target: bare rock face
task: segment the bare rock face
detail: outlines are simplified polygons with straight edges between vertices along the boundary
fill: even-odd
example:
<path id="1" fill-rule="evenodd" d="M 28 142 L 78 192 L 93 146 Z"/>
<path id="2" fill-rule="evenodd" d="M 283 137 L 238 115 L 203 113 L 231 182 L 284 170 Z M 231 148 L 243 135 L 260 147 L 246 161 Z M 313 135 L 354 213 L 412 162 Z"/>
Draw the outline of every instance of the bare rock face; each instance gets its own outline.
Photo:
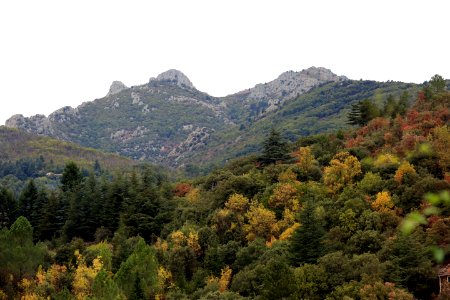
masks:
<path id="1" fill-rule="evenodd" d="M 5 122 L 5 126 L 11 128 L 15 128 L 23 130 L 27 132 L 32 133 L 43 135 L 52 135 L 54 132 L 52 125 L 48 118 L 43 115 L 39 114 L 28 118 L 22 115 L 18 114 L 11 117 Z"/>
<path id="2" fill-rule="evenodd" d="M 69 106 L 65 106 L 65 107 L 59 109 L 55 111 L 51 114 L 49 115 L 48 120 L 53 123 L 64 123 L 69 122 L 74 119 L 78 117 L 78 109 L 75 109 Z"/>
<path id="3" fill-rule="evenodd" d="M 127 86 L 120 81 L 113 81 L 110 87 L 108 94 L 106 95 L 107 97 L 118 93 L 128 88 Z"/>
<path id="4" fill-rule="evenodd" d="M 156 79 L 151 77 L 150 82 L 154 81 L 174 83 L 180 87 L 182 87 L 194 89 L 194 87 L 192 83 L 187 76 L 180 71 L 173 69 L 172 69 L 157 75 Z"/>
<path id="5" fill-rule="evenodd" d="M 320 67 L 319 68 L 313 67 L 307 69 L 299 72 L 291 71 L 284 72 L 276 79 L 270 82 L 263 84 L 259 84 L 247 91 L 248 95 L 246 98 L 247 101 L 256 100 L 262 100 L 267 101 L 268 105 L 266 112 L 277 109 L 278 106 L 283 102 L 294 98 L 299 95 L 305 93 L 317 85 L 327 82 L 336 82 L 346 80 L 348 79 L 343 76 L 339 76 L 333 73 L 328 69 Z"/>
<path id="6" fill-rule="evenodd" d="M 210 129 L 206 127 L 198 127 L 189 134 L 186 139 L 177 146 L 171 150 L 167 157 L 171 158 L 175 164 L 188 153 L 191 153 L 205 146 L 211 134 L 214 130 Z"/>

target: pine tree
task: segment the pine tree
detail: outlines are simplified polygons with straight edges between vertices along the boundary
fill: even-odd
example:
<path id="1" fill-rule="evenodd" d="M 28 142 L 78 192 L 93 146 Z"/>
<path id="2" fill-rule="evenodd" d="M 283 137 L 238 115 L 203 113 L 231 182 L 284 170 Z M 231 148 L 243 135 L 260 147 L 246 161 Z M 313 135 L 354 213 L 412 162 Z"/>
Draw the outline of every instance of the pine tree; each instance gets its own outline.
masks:
<path id="1" fill-rule="evenodd" d="M 17 217 L 17 204 L 13 194 L 8 190 L 2 187 L 0 187 L 0 228 L 7 227 L 9 227 Z"/>
<path id="2" fill-rule="evenodd" d="M 54 192 L 50 192 L 47 201 L 42 210 L 42 213 L 40 217 L 39 222 L 36 228 L 36 237 L 40 240 L 50 240 L 58 235 L 65 221 L 64 218 L 64 214 L 61 209 L 61 205 L 59 200 L 57 196 Z"/>
<path id="3" fill-rule="evenodd" d="M 35 202 L 37 201 L 38 195 L 38 190 L 34 183 L 34 179 L 30 179 L 27 185 L 22 191 L 19 197 L 19 214 L 32 221 L 33 222 L 29 222 L 33 225 L 36 225 L 34 221 L 35 220 L 32 220 L 33 209 L 35 208 Z"/>
<path id="4" fill-rule="evenodd" d="M 264 164 L 273 164 L 279 162 L 284 162 L 288 161 L 291 157 L 289 154 L 287 144 L 282 138 L 279 132 L 272 128 L 268 137 L 263 143 L 263 152 L 259 159 L 260 162 Z"/>
<path id="5" fill-rule="evenodd" d="M 350 112 L 347 116 L 348 121 L 347 122 L 348 124 L 353 125 L 363 126 L 367 124 L 371 120 L 381 115 L 380 109 L 373 103 L 367 99 L 355 104 L 353 104 Z"/>
<path id="6" fill-rule="evenodd" d="M 323 253 L 323 246 L 321 242 L 325 232 L 320 222 L 316 216 L 315 208 L 312 202 L 308 202 L 301 213 L 300 218 L 301 226 L 294 232 L 291 243 L 292 262 L 296 265 L 300 265 L 306 263 L 314 264 Z"/>
<path id="7" fill-rule="evenodd" d="M 62 185 L 61 188 L 64 192 L 72 191 L 78 187 L 81 184 L 83 177 L 81 172 L 77 165 L 73 162 L 69 162 L 65 167 L 65 168 L 62 175 L 61 182 Z"/>

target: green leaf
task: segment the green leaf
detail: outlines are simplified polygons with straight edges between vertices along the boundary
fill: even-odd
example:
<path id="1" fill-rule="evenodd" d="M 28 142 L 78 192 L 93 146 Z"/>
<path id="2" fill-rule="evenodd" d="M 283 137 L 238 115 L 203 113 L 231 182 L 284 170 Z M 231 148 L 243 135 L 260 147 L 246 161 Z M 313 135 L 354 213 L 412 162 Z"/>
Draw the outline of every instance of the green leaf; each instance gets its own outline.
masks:
<path id="1" fill-rule="evenodd" d="M 446 205 L 450 205 L 450 192 L 449 190 L 445 190 L 443 191 L 439 194 L 440 198 L 445 204 Z"/>
<path id="2" fill-rule="evenodd" d="M 436 246 L 433 246 L 431 249 L 433 256 L 434 260 L 438 263 L 442 263 L 443 262 L 445 257 L 445 253 L 444 249 L 441 248 Z"/>
<path id="3" fill-rule="evenodd" d="M 431 207 L 427 207 L 423 212 L 426 216 L 435 215 L 441 214 L 440 213 L 440 209 L 434 206 L 429 206 Z"/>
<path id="4" fill-rule="evenodd" d="M 439 205 L 441 201 L 441 197 L 439 197 L 439 195 L 432 193 L 427 193 L 424 197 L 425 199 L 433 205 Z"/>

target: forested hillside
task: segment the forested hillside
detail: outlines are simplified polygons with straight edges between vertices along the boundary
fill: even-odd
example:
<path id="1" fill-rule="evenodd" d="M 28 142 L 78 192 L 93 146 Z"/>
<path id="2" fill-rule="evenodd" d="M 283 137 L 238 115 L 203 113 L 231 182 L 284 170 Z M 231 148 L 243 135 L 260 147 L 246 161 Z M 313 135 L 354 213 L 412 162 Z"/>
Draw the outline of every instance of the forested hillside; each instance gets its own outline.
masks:
<path id="1" fill-rule="evenodd" d="M 233 160 L 204 176 L 173 181 L 172 175 L 151 167 L 143 167 L 109 176 L 82 173 L 77 163 L 69 163 L 64 168 L 59 186 L 51 190 L 40 188 L 31 179 L 17 197 L 3 186 L 0 190 L 0 299 L 125 299 L 448 299 L 449 295 L 439 292 L 438 270 L 449 263 L 450 223 L 450 95 L 442 78 L 436 76 L 425 86 L 405 101 L 404 90 L 389 97 L 381 97 L 382 103 L 356 98 L 340 119 L 355 126 L 350 130 L 306 136 L 289 143 L 282 134 L 293 130 L 305 130 L 282 122 L 282 116 L 297 111 L 294 102 L 286 104 L 272 117 L 279 130 L 262 127 L 260 153 Z M 316 91 L 324 97 L 310 112 L 317 117 L 321 106 L 326 106 L 329 84 Z"/>
<path id="2" fill-rule="evenodd" d="M 123 83 L 114 82 L 106 97 L 85 103 L 76 108 L 64 107 L 47 116 L 37 115 L 27 118 L 20 115 L 15 115 L 6 121 L 6 126 L 20 129 L 35 134 L 48 136 L 136 159 L 178 168 L 211 170 L 211 165 L 222 165 L 225 161 L 241 156 L 258 152 L 264 136 L 271 127 L 277 126 L 291 142 L 303 136 L 334 131 L 350 127 L 346 123 L 346 116 L 352 104 L 368 99 L 381 107 L 390 95 L 398 99 L 405 91 L 410 95 L 406 98 L 410 103 L 422 85 L 394 82 L 380 82 L 361 80 L 350 80 L 343 76 L 339 76 L 324 68 L 312 67 L 299 72 L 287 71 L 274 80 L 225 97 L 213 97 L 196 89 L 184 74 L 176 70 L 168 70 L 145 84 L 128 88 Z"/>

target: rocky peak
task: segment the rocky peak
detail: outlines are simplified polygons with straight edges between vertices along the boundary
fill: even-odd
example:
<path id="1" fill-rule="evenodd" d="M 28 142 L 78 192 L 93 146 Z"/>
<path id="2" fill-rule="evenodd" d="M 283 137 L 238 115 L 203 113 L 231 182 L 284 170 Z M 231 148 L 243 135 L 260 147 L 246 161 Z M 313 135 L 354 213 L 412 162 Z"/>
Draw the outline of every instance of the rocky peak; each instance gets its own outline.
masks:
<path id="1" fill-rule="evenodd" d="M 279 77 L 272 81 L 264 84 L 259 84 L 247 91 L 246 101 L 265 101 L 268 105 L 267 111 L 271 111 L 277 109 L 282 103 L 308 91 L 316 86 L 326 82 L 336 82 L 346 80 L 347 78 L 343 76 L 339 76 L 335 74 L 328 69 L 320 67 L 311 67 L 300 72 L 292 71 L 283 72 Z"/>
<path id="2" fill-rule="evenodd" d="M 5 125 L 6 127 L 13 128 L 20 128 L 24 125 L 26 121 L 25 117 L 21 114 L 18 114 L 14 115 L 5 121 Z"/>
<path id="3" fill-rule="evenodd" d="M 192 83 L 187 76 L 180 71 L 178 70 L 172 69 L 157 75 L 156 79 L 151 77 L 150 82 L 154 81 L 165 82 L 170 82 L 174 83 L 180 87 L 194 88 L 193 84 Z"/>
<path id="4" fill-rule="evenodd" d="M 110 87 L 108 94 L 106 95 L 107 97 L 118 93 L 122 91 L 123 90 L 128 88 L 125 84 L 120 81 L 113 81 Z"/>

